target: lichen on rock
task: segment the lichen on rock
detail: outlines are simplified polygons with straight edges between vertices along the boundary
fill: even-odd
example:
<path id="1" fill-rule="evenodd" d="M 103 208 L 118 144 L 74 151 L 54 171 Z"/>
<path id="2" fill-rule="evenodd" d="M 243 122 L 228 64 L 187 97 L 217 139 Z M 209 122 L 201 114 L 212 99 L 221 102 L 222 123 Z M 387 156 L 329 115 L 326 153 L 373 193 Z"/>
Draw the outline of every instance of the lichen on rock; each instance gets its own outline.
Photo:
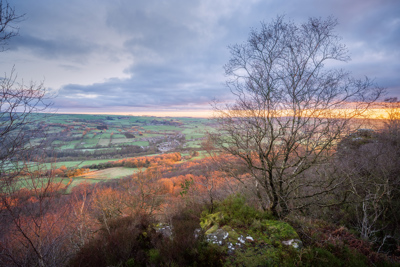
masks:
<path id="1" fill-rule="evenodd" d="M 303 245 L 302 241 L 298 239 L 289 239 L 291 240 L 283 241 L 282 240 L 282 244 L 289 246 L 291 246 L 296 249 L 301 249 Z"/>

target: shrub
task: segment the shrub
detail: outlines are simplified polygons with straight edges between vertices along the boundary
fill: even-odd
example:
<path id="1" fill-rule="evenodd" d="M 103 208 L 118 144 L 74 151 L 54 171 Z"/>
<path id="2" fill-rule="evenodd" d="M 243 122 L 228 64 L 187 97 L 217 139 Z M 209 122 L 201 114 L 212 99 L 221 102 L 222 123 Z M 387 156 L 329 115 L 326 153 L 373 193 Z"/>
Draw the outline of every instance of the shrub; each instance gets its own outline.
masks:
<path id="1" fill-rule="evenodd" d="M 70 262 L 71 266 L 98 266 L 123 265 L 124 263 L 128 266 L 134 264 L 136 266 L 145 265 L 149 260 L 149 255 L 148 251 L 153 247 L 153 243 L 162 238 L 161 234 L 157 233 L 152 227 L 152 222 L 146 215 L 142 215 L 137 218 L 127 217 L 111 220 L 109 224 L 109 229 L 102 229 L 97 238 L 91 241 L 80 250 Z"/>
<path id="2" fill-rule="evenodd" d="M 111 220 L 107 229 L 101 229 L 96 239 L 92 240 L 81 249 L 70 262 L 70 266 L 149 266 L 221 266 L 224 253 L 222 249 L 205 241 L 204 236 L 200 234 L 195 238 L 195 231 L 199 226 L 199 220 L 197 216 L 193 216 L 190 211 L 184 209 L 179 214 L 172 218 L 173 231 L 172 238 L 165 236 L 156 231 L 155 222 L 145 215 L 141 215 L 137 217 L 124 217 Z"/>
<path id="3" fill-rule="evenodd" d="M 311 220 L 299 217 L 290 219 L 291 225 L 295 228 L 301 239 L 306 247 L 299 256 L 298 264 L 301 266 L 361 266 L 399 266 L 389 263 L 389 258 L 385 255 L 374 252 L 371 247 L 371 244 L 358 238 L 343 227 L 339 227 L 320 220 Z"/>
<path id="4" fill-rule="evenodd" d="M 200 228 L 199 223 L 199 219 L 195 211 L 187 207 L 182 209 L 179 213 L 172 218 L 173 232 L 172 239 L 164 239 L 163 242 L 159 243 L 157 247 L 159 249 L 162 259 L 163 264 L 167 266 L 222 266 L 222 259 L 224 255 L 223 249 L 207 242 L 206 241 L 203 233 L 197 231 Z M 199 233 L 195 236 L 195 232 Z"/>
<path id="5" fill-rule="evenodd" d="M 201 224 L 203 225 L 207 224 L 207 220 L 210 220 L 213 215 L 215 218 L 215 214 L 221 214 L 222 216 L 219 222 L 222 225 L 228 224 L 232 226 L 241 227 L 248 227 L 252 225 L 255 220 L 269 220 L 274 219 L 272 213 L 258 210 L 251 206 L 247 205 L 244 196 L 239 194 L 235 195 L 231 195 L 224 200 L 217 203 L 213 214 L 209 214 L 207 211 L 202 214 Z"/>

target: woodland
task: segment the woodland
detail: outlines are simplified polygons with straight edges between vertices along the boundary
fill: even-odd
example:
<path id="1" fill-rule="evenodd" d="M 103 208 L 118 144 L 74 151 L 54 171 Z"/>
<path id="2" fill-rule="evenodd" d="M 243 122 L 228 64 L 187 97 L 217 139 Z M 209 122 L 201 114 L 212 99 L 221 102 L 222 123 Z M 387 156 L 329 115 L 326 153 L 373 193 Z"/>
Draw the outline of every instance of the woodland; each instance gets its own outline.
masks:
<path id="1" fill-rule="evenodd" d="M 294 24 L 281 15 L 269 23 L 262 23 L 260 29 L 252 30 L 246 42 L 229 47 L 231 59 L 224 67 L 228 78 L 227 85 L 237 98 L 232 104 L 213 103 L 215 117 L 211 119 L 132 117 L 78 115 L 72 119 L 60 114 L 51 114 L 51 99 L 43 84 L 18 82 L 14 71 L 0 80 L 0 266 L 340 266 L 400 266 L 400 102 L 395 98 L 383 98 L 385 90 L 367 78 L 358 80 L 342 69 L 325 68 L 324 64 L 330 61 L 349 61 L 348 51 L 334 31 L 337 23 L 334 18 L 311 18 L 302 24 Z M 14 25 L 21 18 L 9 4 L 0 1 L 0 42 L 3 47 L 17 34 Z M 379 120 L 368 119 L 368 110 L 379 107 L 387 116 Z"/>

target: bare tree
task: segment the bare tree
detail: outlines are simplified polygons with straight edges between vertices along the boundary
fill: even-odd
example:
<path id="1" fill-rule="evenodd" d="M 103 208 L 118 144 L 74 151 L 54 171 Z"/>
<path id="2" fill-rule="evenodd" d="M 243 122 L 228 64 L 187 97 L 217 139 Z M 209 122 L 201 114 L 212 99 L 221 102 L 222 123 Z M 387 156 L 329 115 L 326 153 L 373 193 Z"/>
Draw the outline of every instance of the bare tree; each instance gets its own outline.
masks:
<path id="1" fill-rule="evenodd" d="M 13 71 L 10 76 L 6 76 L 0 80 L 0 141 L 1 145 L 0 152 L 0 174 L 3 175 L 11 169 L 19 170 L 18 163 L 32 157 L 32 154 L 41 144 L 38 138 L 44 141 L 44 126 L 40 123 L 44 118 L 34 114 L 46 110 L 50 104 L 45 102 L 49 99 L 46 96 L 46 90 L 42 84 L 37 85 L 32 82 L 28 85 L 16 83 L 16 76 Z"/>
<path id="2" fill-rule="evenodd" d="M 39 113 L 49 108 L 48 95 L 46 90 L 42 83 L 37 84 L 33 82 L 27 84 L 22 81 L 18 83 L 16 73 L 14 67 L 10 74 L 0 77 L 0 175 L 3 178 L 10 174 L 9 169 L 15 171 L 19 169 L 18 163 L 28 158 L 32 159 L 32 153 L 39 145 L 38 140 L 32 141 L 37 137 L 43 137 L 42 127 L 40 126 L 39 121 L 44 119 L 33 115 L 33 113 Z M 0 1 L 0 45 L 3 52 L 9 39 L 18 35 L 18 30 L 17 23 L 22 20 L 24 15 L 19 15 L 15 13 L 15 9 L 9 5 L 7 1 Z"/>
<path id="3" fill-rule="evenodd" d="M 70 209 L 68 225 L 71 233 L 70 238 L 72 246 L 76 251 L 83 247 L 94 235 L 95 231 L 98 227 L 96 219 L 92 217 L 92 213 L 93 203 L 92 194 L 94 189 L 90 187 L 90 185 L 86 183 L 83 183 L 78 186 L 74 187 L 71 193 L 70 198 Z"/>
<path id="4" fill-rule="evenodd" d="M 60 223 L 63 219 L 63 212 L 57 208 L 62 200 L 58 192 L 62 187 L 61 180 L 57 181 L 51 171 L 43 170 L 44 166 L 40 160 L 41 155 L 40 146 L 45 139 L 43 122 L 44 116 L 36 114 L 48 110 L 50 105 L 47 91 L 42 84 L 18 82 L 14 67 L 10 74 L 0 78 L 0 215 L 1 219 L 0 236 L 0 266 L 59 266 L 66 261 L 64 236 L 65 223 Z M 5 1 L 0 0 L 0 52 L 4 51 L 9 39 L 19 34 L 17 24 L 22 19 L 24 15 L 17 15 L 12 7 Z"/>
<path id="5" fill-rule="evenodd" d="M 400 228 L 398 211 L 400 207 L 400 139 L 398 127 L 396 134 L 394 126 L 396 123 L 393 119 L 381 129 L 376 131 L 364 129 L 360 130 L 341 140 L 338 151 L 339 156 L 336 160 L 336 165 L 339 170 L 341 176 L 345 177 L 349 180 L 350 184 L 346 189 L 351 191 L 348 202 L 344 207 L 347 212 L 346 217 L 347 223 L 355 228 L 360 234 L 363 239 L 373 242 L 379 246 L 379 251 L 389 252 L 393 253 L 396 249 L 394 240 L 399 240 L 400 232 Z"/>
<path id="6" fill-rule="evenodd" d="M 305 23 L 298 25 L 287 21 L 281 16 L 269 23 L 261 23 L 261 30 L 252 30 L 247 41 L 230 47 L 231 59 L 225 66 L 225 72 L 230 79 L 226 83 L 237 99 L 235 103 L 222 106 L 215 104 L 214 109 L 220 132 L 210 134 L 211 140 L 220 151 L 235 156 L 247 168 L 253 180 L 258 198 L 264 209 L 268 209 L 278 216 L 283 216 L 292 210 L 305 208 L 312 203 L 320 202 L 322 195 L 335 189 L 338 185 L 338 181 L 325 173 L 322 167 L 333 152 L 338 140 L 349 128 L 351 119 L 361 116 L 380 95 L 383 89 L 377 87 L 367 78 L 360 80 L 352 78 L 349 73 L 341 69 L 329 68 L 324 65 L 349 60 L 348 51 L 334 31 L 337 21 L 332 18 L 325 19 L 311 18 Z"/>
<path id="7" fill-rule="evenodd" d="M 14 7 L 10 6 L 8 2 L 6 1 L 0 1 L 0 46 L 2 46 L 1 52 L 2 51 L 6 50 L 4 46 L 8 44 L 8 40 L 18 35 L 18 32 L 19 28 L 17 27 L 17 23 L 21 21 L 23 19 L 24 15 L 19 15 L 15 13 L 15 11 Z"/>
<path id="8" fill-rule="evenodd" d="M 1 219 L 0 228 L 0 266 L 61 266 L 65 264 L 69 257 L 69 243 L 66 216 L 67 212 L 65 200 L 60 193 L 64 187 L 61 180 L 56 179 L 53 173 L 43 169 L 45 165 L 37 162 L 36 166 L 29 165 L 28 171 L 17 177 L 13 183 L 10 183 L 0 191 L 0 215 Z"/>
<path id="9" fill-rule="evenodd" d="M 393 134 L 399 134 L 400 132 L 400 102 L 397 97 L 390 97 L 383 100 L 385 101 L 381 104 L 386 112 L 387 116 L 387 118 L 384 122 L 386 127 L 385 128 L 386 131 Z"/>

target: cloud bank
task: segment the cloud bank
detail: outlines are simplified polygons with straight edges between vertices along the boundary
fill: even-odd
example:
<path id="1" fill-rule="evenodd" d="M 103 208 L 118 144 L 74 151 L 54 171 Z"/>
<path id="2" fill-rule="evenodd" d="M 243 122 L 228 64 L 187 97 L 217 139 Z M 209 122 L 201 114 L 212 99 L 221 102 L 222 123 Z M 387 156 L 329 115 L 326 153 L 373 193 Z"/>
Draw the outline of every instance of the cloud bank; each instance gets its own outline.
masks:
<path id="1" fill-rule="evenodd" d="M 296 1 L 229 1 L 225 0 L 187 1 L 182 0 L 160 1 L 155 0 L 143 1 L 120 0 L 116 1 L 96 0 L 83 1 L 74 0 L 68 1 L 39 0 L 35 1 L 16 1 L 12 3 L 19 14 L 26 13 L 24 21 L 19 24 L 21 34 L 10 41 L 9 51 L 0 55 L 4 59 L 0 66 L 5 71 L 15 64 L 20 77 L 37 80 L 44 79 L 46 85 L 56 92 L 55 107 L 61 111 L 78 110 L 94 112 L 108 112 L 164 110 L 194 110 L 209 109 L 211 100 L 229 101 L 234 98 L 224 84 L 225 80 L 223 66 L 229 59 L 228 45 L 244 42 L 251 28 L 258 28 L 260 20 L 267 22 L 278 15 L 283 14 L 297 22 L 305 21 L 310 16 L 325 17 L 331 15 L 337 18 L 340 24 L 336 30 L 350 50 L 352 61 L 342 67 L 351 70 L 355 77 L 370 76 L 381 86 L 388 88 L 389 95 L 400 96 L 400 48 L 400 2 L 393 0 L 320 1 L 316 0 Z"/>

